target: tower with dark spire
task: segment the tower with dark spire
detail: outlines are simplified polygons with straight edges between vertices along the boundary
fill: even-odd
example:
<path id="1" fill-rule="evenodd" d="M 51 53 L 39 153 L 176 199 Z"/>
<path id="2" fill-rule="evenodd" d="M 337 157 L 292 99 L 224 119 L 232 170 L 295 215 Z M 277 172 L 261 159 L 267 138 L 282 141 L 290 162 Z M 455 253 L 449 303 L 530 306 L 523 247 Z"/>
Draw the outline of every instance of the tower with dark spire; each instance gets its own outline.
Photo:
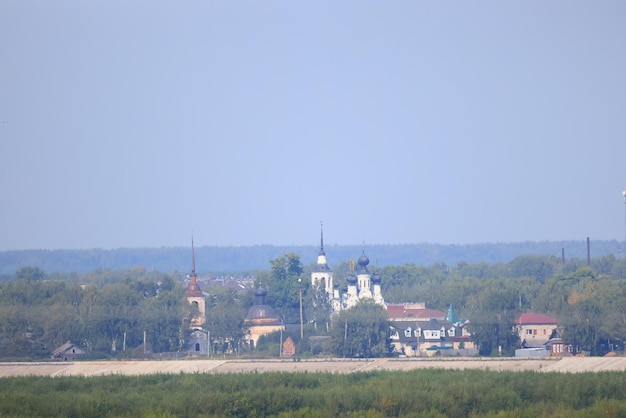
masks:
<path id="1" fill-rule="evenodd" d="M 201 290 L 197 282 L 197 277 L 195 267 L 195 252 L 193 239 L 192 235 L 191 245 L 192 243 L 191 266 L 191 273 L 189 276 L 189 282 L 187 288 L 184 293 L 184 296 L 192 306 L 194 316 L 191 321 L 191 327 L 194 329 L 201 329 L 206 320 L 205 305 L 205 295 Z"/>
<path id="2" fill-rule="evenodd" d="M 320 248 L 317 259 L 317 263 L 314 267 L 311 277 L 311 283 L 314 288 L 319 286 L 327 293 L 329 298 L 333 298 L 333 274 L 332 269 L 328 266 L 324 248 L 323 233 L 323 223 L 320 222 L 321 229 L 320 242 Z"/>
<path id="3" fill-rule="evenodd" d="M 328 267 L 325 253 L 324 249 L 323 234 L 323 224 L 324 223 L 320 222 L 321 228 L 320 249 L 319 253 L 318 254 L 317 263 L 320 268 L 324 269 L 324 268 L 328 269 Z"/>

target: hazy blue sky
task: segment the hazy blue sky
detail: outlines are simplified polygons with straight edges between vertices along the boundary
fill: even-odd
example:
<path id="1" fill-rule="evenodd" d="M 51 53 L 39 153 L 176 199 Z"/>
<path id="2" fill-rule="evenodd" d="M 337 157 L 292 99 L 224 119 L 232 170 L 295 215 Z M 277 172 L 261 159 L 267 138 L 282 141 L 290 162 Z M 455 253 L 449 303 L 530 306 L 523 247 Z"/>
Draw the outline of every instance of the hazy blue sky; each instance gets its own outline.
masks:
<path id="1" fill-rule="evenodd" d="M 320 220 L 324 222 L 325 241 L 330 244 L 461 243 L 536 241 L 570 239 L 624 239 L 625 218 L 622 192 L 626 187 L 626 1 L 248 1 L 0 1 L 0 250 L 188 246 L 193 231 L 196 245 L 317 244 Z"/>

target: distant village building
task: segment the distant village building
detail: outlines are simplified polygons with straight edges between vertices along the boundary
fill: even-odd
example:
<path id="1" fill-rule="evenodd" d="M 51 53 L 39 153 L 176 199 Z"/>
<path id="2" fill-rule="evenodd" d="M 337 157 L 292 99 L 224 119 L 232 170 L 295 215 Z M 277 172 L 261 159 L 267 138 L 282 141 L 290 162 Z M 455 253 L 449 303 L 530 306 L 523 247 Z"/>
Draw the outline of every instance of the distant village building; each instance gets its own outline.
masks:
<path id="1" fill-rule="evenodd" d="M 514 320 L 520 338 L 521 344 L 523 348 L 532 348 L 543 347 L 557 327 L 558 323 L 558 319 L 547 315 L 534 313 L 523 313 Z"/>
<path id="2" fill-rule="evenodd" d="M 554 329 L 548 340 L 544 345 L 548 353 L 550 353 L 550 356 L 558 357 L 570 355 L 574 355 L 574 350 L 572 346 L 573 345 L 565 344 L 558 330 L 559 329 Z"/>
<path id="3" fill-rule="evenodd" d="M 264 288 L 260 287 L 255 291 L 256 304 L 250 308 L 244 321 L 244 325 L 247 330 L 246 335 L 251 347 L 254 348 L 261 336 L 285 329 L 282 319 L 276 314 L 273 308 L 265 303 L 265 299 L 267 292 Z"/>
<path id="4" fill-rule="evenodd" d="M 523 313 L 514 320 L 521 343 L 521 349 L 516 350 L 516 356 L 533 356 L 537 355 L 554 356 L 558 357 L 573 354 L 573 347 L 562 340 L 559 329 L 559 319 L 547 315 L 534 313 Z"/>
<path id="5" fill-rule="evenodd" d="M 388 319 L 391 323 L 390 341 L 394 352 L 399 354 L 408 356 L 459 355 L 472 355 L 477 354 L 477 350 L 470 339 L 470 335 L 465 326 L 470 322 L 468 320 L 459 320 L 452 305 L 450 305 L 447 313 L 438 310 L 426 308 L 424 303 L 388 305 L 387 309 Z"/>
<path id="6" fill-rule="evenodd" d="M 69 341 L 52 351 L 51 356 L 52 359 L 59 359 L 65 361 L 69 360 L 73 361 L 86 354 L 86 352 L 75 344 L 74 344 Z"/>

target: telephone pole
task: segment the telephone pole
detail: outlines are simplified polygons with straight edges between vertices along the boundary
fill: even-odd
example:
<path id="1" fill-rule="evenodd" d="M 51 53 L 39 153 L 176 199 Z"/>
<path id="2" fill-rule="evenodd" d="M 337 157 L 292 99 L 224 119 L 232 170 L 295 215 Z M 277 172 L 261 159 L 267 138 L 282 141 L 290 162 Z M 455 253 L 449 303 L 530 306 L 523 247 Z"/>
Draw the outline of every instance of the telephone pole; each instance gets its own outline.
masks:
<path id="1" fill-rule="evenodd" d="M 298 278 L 299 294 L 299 304 L 300 324 L 300 337 L 302 340 L 303 336 L 303 314 L 302 299 L 302 295 L 301 278 Z"/>
<path id="2" fill-rule="evenodd" d="M 623 246 L 624 252 L 624 256 L 626 259 L 626 191 L 625 189 L 622 193 L 624 199 L 625 209 L 625 221 L 624 242 Z"/>

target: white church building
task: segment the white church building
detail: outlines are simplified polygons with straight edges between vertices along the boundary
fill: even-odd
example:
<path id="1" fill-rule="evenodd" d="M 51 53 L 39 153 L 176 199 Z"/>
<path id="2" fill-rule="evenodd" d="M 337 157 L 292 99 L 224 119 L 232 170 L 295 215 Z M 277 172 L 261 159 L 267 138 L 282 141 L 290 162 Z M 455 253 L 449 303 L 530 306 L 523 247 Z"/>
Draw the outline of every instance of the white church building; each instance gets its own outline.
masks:
<path id="1" fill-rule="evenodd" d="M 351 266 L 350 273 L 347 279 L 347 290 L 342 293 L 331 269 L 328 265 L 324 249 L 323 236 L 323 229 L 321 233 L 320 248 L 316 264 L 312 270 L 311 277 L 311 285 L 315 288 L 319 286 L 327 295 L 328 300 L 332 307 L 333 313 L 337 313 L 344 309 L 348 309 L 356 305 L 359 301 L 370 300 L 384 307 L 386 307 L 381 290 L 381 277 L 377 272 L 371 273 L 367 267 L 370 262 L 364 251 L 357 261 L 358 266 L 355 267 L 353 261 Z"/>

